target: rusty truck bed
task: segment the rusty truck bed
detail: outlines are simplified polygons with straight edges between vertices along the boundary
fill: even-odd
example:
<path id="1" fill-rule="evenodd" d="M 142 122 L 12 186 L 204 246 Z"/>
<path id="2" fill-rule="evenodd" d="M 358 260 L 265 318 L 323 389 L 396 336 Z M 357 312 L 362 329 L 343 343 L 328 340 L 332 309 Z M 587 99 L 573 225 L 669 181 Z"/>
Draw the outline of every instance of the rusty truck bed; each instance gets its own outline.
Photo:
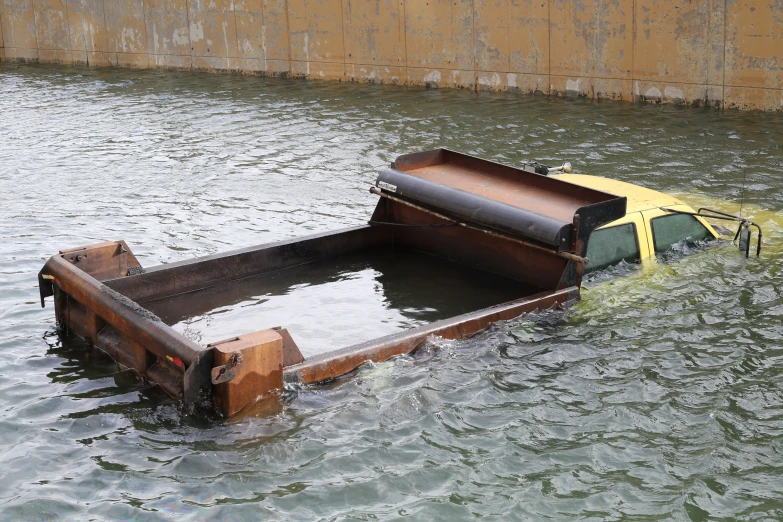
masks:
<path id="1" fill-rule="evenodd" d="M 39 274 L 42 300 L 53 295 L 58 325 L 83 337 L 187 404 L 209 399 L 226 415 L 240 413 L 262 397 L 275 396 L 286 382 L 317 383 L 348 373 L 366 361 L 380 361 L 416 350 L 431 334 L 451 339 L 466 338 L 496 321 L 509 319 L 530 311 L 560 305 L 578 296 L 588 236 L 595 228 L 625 215 L 625 199 L 530 172 L 442 149 L 398 157 L 389 169 L 382 170 L 371 192 L 380 197 L 368 225 L 143 269 L 125 242 L 108 242 L 59 252 L 49 260 Z"/>

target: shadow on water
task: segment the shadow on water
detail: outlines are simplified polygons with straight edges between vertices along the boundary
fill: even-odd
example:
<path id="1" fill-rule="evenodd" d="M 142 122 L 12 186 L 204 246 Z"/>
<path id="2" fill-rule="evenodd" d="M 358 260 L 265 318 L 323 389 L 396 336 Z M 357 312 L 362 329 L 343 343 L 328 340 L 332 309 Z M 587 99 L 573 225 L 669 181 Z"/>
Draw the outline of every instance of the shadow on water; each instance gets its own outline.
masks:
<path id="1" fill-rule="evenodd" d="M 774 115 L 499 94 L 180 73 L 0 64 L 0 275 L 0 502 L 8 519 L 363 519 L 486 519 L 691 520 L 779 519 L 783 515 L 781 475 L 783 274 L 780 269 L 783 117 Z M 284 398 L 282 411 L 230 421 L 195 416 L 74 339 L 56 336 L 51 306 L 39 309 L 35 273 L 56 249 L 125 238 L 146 267 L 366 222 L 375 201 L 366 191 L 378 169 L 400 154 L 441 145 L 508 163 L 570 160 L 580 172 L 600 174 L 674 194 L 693 204 L 737 212 L 743 198 L 743 213 L 762 224 L 767 238 L 760 259 L 741 260 L 733 246 L 708 247 L 648 267 L 622 266 L 591 277 L 580 301 L 566 311 L 541 311 L 458 342 L 434 339 L 418 354 L 367 367 L 327 386 L 306 387 Z M 395 283 L 372 265 L 367 273 L 394 310 L 417 309 L 404 320 L 429 318 L 418 303 L 393 303 Z M 443 311 L 471 302 L 457 289 L 443 296 Z M 324 286 L 366 270 L 359 266 L 325 275 Z M 301 291 L 281 288 L 274 298 Z"/>

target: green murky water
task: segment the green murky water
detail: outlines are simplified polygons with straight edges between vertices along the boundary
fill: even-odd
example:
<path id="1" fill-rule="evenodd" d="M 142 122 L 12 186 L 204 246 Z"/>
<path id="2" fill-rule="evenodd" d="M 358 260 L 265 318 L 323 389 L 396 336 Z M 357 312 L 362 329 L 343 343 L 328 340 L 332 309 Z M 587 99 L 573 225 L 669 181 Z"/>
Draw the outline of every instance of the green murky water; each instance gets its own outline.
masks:
<path id="1" fill-rule="evenodd" d="M 783 120 L 781 116 L 444 90 L 426 90 L 189 74 L 0 65 L 0 518 L 9 520 L 202 519 L 356 520 L 385 519 L 777 520 L 783 518 L 783 281 L 780 259 L 783 230 Z M 613 268 L 587 282 L 583 300 L 567 311 L 541 313 L 494 327 L 469 341 L 433 343 L 418 354 L 360 370 L 355 377 L 292 394 L 281 413 L 229 422 L 188 417 L 168 398 L 76 340 L 57 336 L 52 308 L 39 309 L 36 272 L 56 250 L 109 239 L 126 239 L 145 266 L 359 224 L 367 219 L 376 199 L 366 192 L 378 169 L 400 154 L 442 145 L 508 163 L 570 160 L 579 171 L 625 180 L 734 212 L 740 210 L 763 224 L 768 239 L 761 259 L 741 260 L 732 247 L 706 248 L 645 269 Z"/>

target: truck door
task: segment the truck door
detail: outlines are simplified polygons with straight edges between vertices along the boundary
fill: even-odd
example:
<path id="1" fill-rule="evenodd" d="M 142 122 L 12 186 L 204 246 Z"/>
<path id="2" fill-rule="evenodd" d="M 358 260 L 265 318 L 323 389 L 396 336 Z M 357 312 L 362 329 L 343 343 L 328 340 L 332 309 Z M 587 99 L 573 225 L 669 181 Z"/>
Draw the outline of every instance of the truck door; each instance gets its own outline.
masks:
<path id="1" fill-rule="evenodd" d="M 589 262 L 585 269 L 585 274 L 617 264 L 623 260 L 627 262 L 638 262 L 650 257 L 650 250 L 647 231 L 641 213 L 635 212 L 592 232 L 588 245 L 587 254 Z"/>

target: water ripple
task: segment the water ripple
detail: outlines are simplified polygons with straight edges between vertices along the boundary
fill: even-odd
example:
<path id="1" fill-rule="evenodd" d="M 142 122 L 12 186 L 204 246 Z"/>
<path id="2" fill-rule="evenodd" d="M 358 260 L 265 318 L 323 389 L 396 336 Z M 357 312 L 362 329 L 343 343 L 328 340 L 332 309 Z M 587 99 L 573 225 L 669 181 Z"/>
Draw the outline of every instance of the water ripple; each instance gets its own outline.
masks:
<path id="1" fill-rule="evenodd" d="M 781 116 L 497 94 L 146 71 L 96 70 L 0 64 L 0 350 L 0 501 L 3 519 L 324 519 L 443 519 L 722 520 L 783 518 L 783 393 L 780 388 L 783 359 L 783 276 L 779 264 L 783 234 Z M 621 266 L 590 277 L 582 301 L 566 311 L 543 312 L 496 326 L 467 341 L 435 340 L 415 355 L 361 368 L 352 377 L 290 394 L 282 411 L 230 421 L 191 417 L 162 393 L 76 339 L 56 334 L 52 309 L 39 309 L 35 273 L 56 249 L 112 239 L 125 239 L 146 266 L 363 223 L 376 201 L 366 192 L 378 169 L 401 153 L 443 145 L 507 163 L 571 160 L 578 171 L 600 174 L 670 192 L 701 205 L 742 212 L 763 224 L 768 240 L 761 260 L 741 260 L 730 244 L 677 255 L 653 267 Z"/>

